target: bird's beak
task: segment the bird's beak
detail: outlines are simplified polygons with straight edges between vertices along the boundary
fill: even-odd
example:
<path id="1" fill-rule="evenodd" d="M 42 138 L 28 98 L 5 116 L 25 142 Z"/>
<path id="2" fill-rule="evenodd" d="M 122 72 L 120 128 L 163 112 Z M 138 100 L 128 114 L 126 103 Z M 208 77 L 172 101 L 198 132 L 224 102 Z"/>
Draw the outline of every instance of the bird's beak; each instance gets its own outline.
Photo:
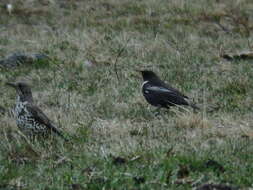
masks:
<path id="1" fill-rule="evenodd" d="M 16 83 L 8 82 L 7 81 L 6 85 L 16 88 L 17 87 Z"/>

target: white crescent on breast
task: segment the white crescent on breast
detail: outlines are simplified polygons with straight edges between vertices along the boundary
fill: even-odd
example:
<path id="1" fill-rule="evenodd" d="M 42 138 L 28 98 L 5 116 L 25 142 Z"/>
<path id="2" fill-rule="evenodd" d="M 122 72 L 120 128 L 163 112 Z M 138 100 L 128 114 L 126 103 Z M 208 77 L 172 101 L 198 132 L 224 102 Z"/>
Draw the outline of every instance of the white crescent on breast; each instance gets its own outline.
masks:
<path id="1" fill-rule="evenodd" d="M 141 88 L 143 88 L 144 85 L 150 81 L 144 81 L 142 84 Z"/>

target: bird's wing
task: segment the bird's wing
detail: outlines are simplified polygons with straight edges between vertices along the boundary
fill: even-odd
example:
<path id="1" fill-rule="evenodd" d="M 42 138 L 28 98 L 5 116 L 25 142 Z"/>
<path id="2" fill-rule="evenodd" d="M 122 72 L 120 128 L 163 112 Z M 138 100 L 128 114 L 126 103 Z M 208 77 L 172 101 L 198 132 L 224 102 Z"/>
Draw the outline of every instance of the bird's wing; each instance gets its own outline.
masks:
<path id="1" fill-rule="evenodd" d="M 188 98 L 188 97 L 182 94 L 175 89 L 171 88 L 167 88 L 160 86 L 149 86 L 145 89 L 152 91 L 152 92 L 161 93 L 170 94 L 172 96 L 179 96 L 183 98 Z"/>
<path id="2" fill-rule="evenodd" d="M 165 101 L 167 100 L 168 103 L 177 104 L 183 104 L 188 105 L 187 98 L 189 98 L 185 96 L 171 88 L 167 88 L 160 86 L 147 86 L 145 90 L 146 91 L 150 91 L 147 93 L 156 94 L 156 96 L 161 98 Z"/>
<path id="3" fill-rule="evenodd" d="M 27 104 L 27 110 L 31 113 L 33 117 L 37 122 L 42 124 L 46 126 L 46 127 L 54 132 L 60 136 L 65 139 L 65 138 L 59 130 L 53 125 L 49 119 L 38 107 L 31 104 Z"/>
<path id="4" fill-rule="evenodd" d="M 164 88 L 171 91 L 178 96 L 182 96 L 184 98 L 188 99 L 189 97 L 185 95 L 178 90 L 172 87 L 168 84 L 165 82 L 161 80 L 157 81 L 159 82 L 152 84 L 155 86 L 157 86 L 161 88 Z"/>
<path id="5" fill-rule="evenodd" d="M 149 86 L 145 89 L 152 91 L 163 93 L 175 93 L 171 90 L 163 87 L 157 86 Z"/>
<path id="6" fill-rule="evenodd" d="M 32 115 L 35 120 L 39 123 L 43 124 L 47 126 L 50 122 L 50 121 L 46 115 L 36 106 L 29 104 L 27 104 L 27 109 Z"/>

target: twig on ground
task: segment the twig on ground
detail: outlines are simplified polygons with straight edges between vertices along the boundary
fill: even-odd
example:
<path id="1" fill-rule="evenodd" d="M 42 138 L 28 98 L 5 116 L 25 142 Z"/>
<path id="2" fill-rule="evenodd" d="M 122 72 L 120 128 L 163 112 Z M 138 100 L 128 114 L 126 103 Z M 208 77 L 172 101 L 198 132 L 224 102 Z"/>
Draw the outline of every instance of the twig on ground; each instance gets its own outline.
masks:
<path id="1" fill-rule="evenodd" d="M 114 64 L 114 70 L 116 74 L 117 80 L 119 81 L 118 71 L 117 66 L 118 59 L 124 51 L 127 45 L 130 40 L 131 39 L 128 39 L 125 45 L 118 51 Z"/>

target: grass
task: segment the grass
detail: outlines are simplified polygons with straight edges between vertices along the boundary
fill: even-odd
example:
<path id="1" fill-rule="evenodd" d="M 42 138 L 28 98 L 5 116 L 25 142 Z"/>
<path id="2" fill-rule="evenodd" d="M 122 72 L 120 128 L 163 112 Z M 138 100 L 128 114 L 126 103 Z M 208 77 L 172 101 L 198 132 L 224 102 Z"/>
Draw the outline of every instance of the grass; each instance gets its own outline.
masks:
<path id="1" fill-rule="evenodd" d="M 253 140 L 252 100 L 253 90 L 253 72 L 251 62 L 241 60 L 227 61 L 219 57 L 222 51 L 233 52 L 250 49 L 252 38 L 252 1 L 242 0 L 230 2 L 214 1 L 179 0 L 170 2 L 149 0 L 145 1 L 116 0 L 72 1 L 15 1 L 12 15 L 1 7 L 0 24 L 0 56 L 4 57 L 15 52 L 40 52 L 46 54 L 52 59 L 46 63 L 41 62 L 12 69 L 1 68 L 0 81 L 0 106 L 11 109 L 15 101 L 15 92 L 4 85 L 6 81 L 25 80 L 31 84 L 36 103 L 65 134 L 71 138 L 71 143 L 65 143 L 57 138 L 32 142 L 26 141 L 17 128 L 14 120 L 9 114 L 1 115 L 0 132 L 1 139 L 0 150 L 0 188 L 21 189 L 191 189 L 207 183 L 226 184 L 244 189 L 252 187 L 253 167 L 252 162 Z M 153 70 L 162 78 L 194 99 L 201 108 L 201 112 L 195 113 L 191 110 L 174 108 L 168 111 L 162 110 L 159 116 L 155 116 L 155 109 L 147 104 L 140 91 L 142 79 L 135 70 L 145 68 Z M 117 65 L 119 81 L 115 72 L 115 61 Z M 210 160 L 217 164 L 208 164 Z M 87 62 L 93 65 L 88 67 Z"/>

